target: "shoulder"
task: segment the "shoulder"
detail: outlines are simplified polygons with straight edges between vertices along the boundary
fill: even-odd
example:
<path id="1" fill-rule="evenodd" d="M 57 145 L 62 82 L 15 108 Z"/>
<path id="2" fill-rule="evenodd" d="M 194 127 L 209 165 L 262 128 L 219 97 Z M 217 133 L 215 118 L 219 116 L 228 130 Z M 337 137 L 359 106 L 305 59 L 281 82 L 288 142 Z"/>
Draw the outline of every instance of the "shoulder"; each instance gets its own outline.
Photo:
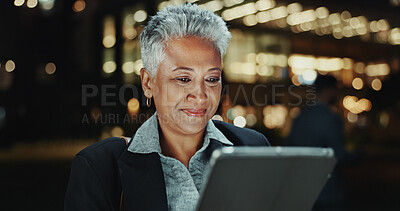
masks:
<path id="1" fill-rule="evenodd" d="M 126 148 L 126 143 L 124 139 L 119 137 L 111 137 L 97 142 L 87 147 L 79 152 L 76 156 L 77 157 L 82 157 L 89 160 L 98 161 L 100 162 L 105 159 L 113 159 L 118 158 L 121 154 Z"/>
<path id="2" fill-rule="evenodd" d="M 266 137 L 262 134 L 252 129 L 246 128 L 242 128 L 235 126 L 232 124 L 216 120 L 213 120 L 213 122 L 218 129 L 235 145 L 239 145 L 239 146 L 243 145 L 252 146 L 270 146 L 270 145 Z"/>

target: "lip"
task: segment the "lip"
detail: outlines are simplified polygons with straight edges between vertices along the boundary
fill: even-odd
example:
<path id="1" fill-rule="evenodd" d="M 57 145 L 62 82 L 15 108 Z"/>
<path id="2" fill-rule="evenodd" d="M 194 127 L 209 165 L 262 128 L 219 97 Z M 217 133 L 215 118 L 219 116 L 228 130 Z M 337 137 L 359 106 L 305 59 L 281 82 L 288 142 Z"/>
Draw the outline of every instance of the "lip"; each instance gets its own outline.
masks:
<path id="1" fill-rule="evenodd" d="M 183 113 L 184 111 L 188 116 L 195 117 L 201 117 L 205 115 L 206 109 L 182 109 Z"/>

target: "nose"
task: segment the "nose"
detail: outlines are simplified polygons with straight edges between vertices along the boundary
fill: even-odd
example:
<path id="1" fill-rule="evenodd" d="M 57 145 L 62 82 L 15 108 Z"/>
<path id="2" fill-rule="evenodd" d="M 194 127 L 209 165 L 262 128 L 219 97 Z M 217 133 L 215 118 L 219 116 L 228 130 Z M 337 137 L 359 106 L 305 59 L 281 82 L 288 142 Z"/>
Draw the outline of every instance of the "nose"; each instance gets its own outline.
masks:
<path id="1" fill-rule="evenodd" d="M 208 97 L 206 93 L 206 87 L 204 83 L 205 82 L 196 82 L 198 83 L 194 83 L 194 85 L 190 90 L 187 96 L 188 101 L 197 104 L 195 105 L 200 105 L 205 103 L 207 101 Z"/>

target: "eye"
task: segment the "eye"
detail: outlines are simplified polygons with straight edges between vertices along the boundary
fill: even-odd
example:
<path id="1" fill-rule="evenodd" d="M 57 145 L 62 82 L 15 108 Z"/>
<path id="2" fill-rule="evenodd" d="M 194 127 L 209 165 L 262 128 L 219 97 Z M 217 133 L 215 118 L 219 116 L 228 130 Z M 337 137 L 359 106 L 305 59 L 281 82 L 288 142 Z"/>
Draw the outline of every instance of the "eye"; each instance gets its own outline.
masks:
<path id="1" fill-rule="evenodd" d="M 213 84 L 217 84 L 220 80 L 220 77 L 212 77 L 207 79 L 206 80 L 206 81 Z"/>
<path id="2" fill-rule="evenodd" d="M 180 78 L 175 78 L 175 80 L 176 80 L 183 83 L 187 83 L 191 81 L 191 79 L 190 78 L 182 77 L 178 77 Z"/>

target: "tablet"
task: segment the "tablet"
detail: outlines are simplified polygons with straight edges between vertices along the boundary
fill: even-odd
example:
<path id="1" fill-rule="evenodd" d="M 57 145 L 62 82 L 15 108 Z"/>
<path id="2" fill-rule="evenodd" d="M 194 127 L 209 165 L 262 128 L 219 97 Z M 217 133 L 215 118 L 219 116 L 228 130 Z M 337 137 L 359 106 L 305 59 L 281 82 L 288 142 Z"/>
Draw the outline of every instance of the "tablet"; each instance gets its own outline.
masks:
<path id="1" fill-rule="evenodd" d="M 210 160 L 210 170 L 208 173 L 202 189 L 197 207 L 197 211 L 208 211 L 212 210 L 225 211 L 250 211 L 254 210 L 258 211 L 262 210 L 269 211 L 310 211 L 325 183 L 334 167 L 336 161 L 333 150 L 329 148 L 295 147 L 225 147 L 214 151 Z"/>

